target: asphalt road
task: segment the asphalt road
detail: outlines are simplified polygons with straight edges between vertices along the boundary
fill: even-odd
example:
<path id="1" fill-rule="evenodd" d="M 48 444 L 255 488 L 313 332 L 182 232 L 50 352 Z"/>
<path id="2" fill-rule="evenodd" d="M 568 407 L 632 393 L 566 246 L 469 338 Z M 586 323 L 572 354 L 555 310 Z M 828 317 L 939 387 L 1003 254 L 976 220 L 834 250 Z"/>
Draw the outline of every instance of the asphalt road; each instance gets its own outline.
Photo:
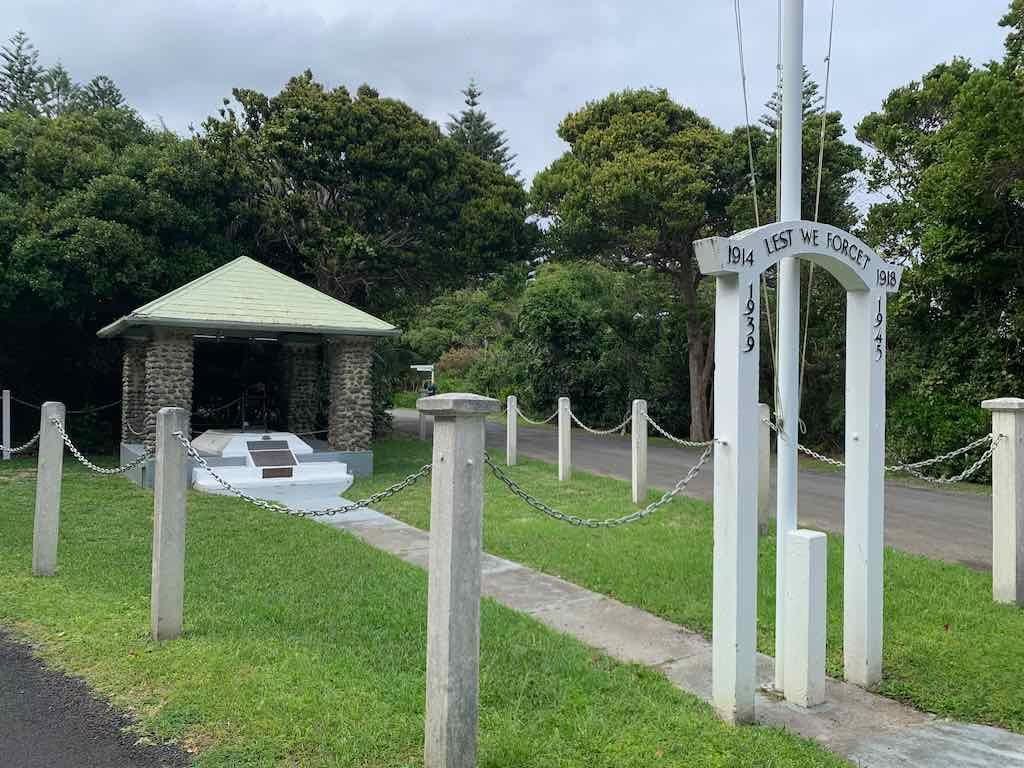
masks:
<path id="1" fill-rule="evenodd" d="M 0 765 L 4 768 L 182 768 L 190 763 L 188 756 L 176 747 L 139 742 L 139 737 L 126 730 L 132 721 L 95 696 L 82 681 L 45 666 L 33 656 L 29 647 L 12 640 L 0 630 Z"/>
<path id="2" fill-rule="evenodd" d="M 991 499 L 985 495 L 911 486 L 894 479 L 886 482 L 885 542 L 888 547 L 990 571 L 992 542 Z M 802 469 L 799 476 L 799 525 L 815 529 L 843 533 L 843 473 Z M 572 450 L 574 467 L 589 472 L 628 480 L 630 476 L 630 441 L 628 435 L 595 436 L 574 428 Z M 699 457 L 698 451 L 653 441 L 648 445 L 648 477 L 651 485 L 658 488 L 670 488 Z M 557 463 L 557 439 L 554 427 L 519 426 L 518 448 L 522 455 Z M 710 463 L 688 486 L 690 496 L 711 501 L 713 489 L 713 470 Z M 398 431 L 415 434 L 418 430 L 418 414 L 412 409 L 395 409 L 394 424 Z M 505 425 L 488 421 L 487 448 L 505 450 Z"/>

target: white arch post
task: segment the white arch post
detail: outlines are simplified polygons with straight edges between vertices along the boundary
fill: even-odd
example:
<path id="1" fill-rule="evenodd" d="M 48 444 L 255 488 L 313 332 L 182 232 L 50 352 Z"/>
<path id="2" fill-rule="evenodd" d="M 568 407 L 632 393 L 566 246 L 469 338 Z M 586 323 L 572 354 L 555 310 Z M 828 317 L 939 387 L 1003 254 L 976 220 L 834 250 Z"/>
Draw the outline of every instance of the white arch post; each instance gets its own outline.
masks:
<path id="1" fill-rule="evenodd" d="M 844 604 L 844 663 L 847 679 L 865 687 L 879 681 L 881 672 L 883 595 L 882 591 L 885 395 L 886 295 L 898 289 L 902 268 L 883 262 L 864 242 L 833 226 L 790 220 L 746 231 L 729 238 L 714 237 L 695 242 L 695 251 L 703 274 L 716 276 L 715 383 L 715 437 L 713 644 L 713 703 L 723 718 L 733 722 L 753 721 L 756 680 L 757 512 L 759 466 L 758 455 L 759 281 L 764 270 L 788 256 L 810 260 L 827 269 L 847 290 L 847 337 Z M 785 616 L 778 616 L 776 628 L 785 626 Z"/>

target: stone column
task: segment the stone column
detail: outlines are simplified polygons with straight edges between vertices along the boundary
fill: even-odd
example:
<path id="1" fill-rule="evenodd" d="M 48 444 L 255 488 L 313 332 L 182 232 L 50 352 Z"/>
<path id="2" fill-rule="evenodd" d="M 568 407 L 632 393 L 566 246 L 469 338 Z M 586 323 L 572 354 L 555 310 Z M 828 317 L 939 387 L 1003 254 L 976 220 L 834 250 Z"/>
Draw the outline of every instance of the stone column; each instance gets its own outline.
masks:
<path id="1" fill-rule="evenodd" d="M 144 435 L 133 432 L 144 433 L 146 424 L 146 357 L 149 340 L 128 338 L 124 340 L 122 372 L 122 397 L 121 440 L 125 443 L 141 443 Z"/>
<path id="2" fill-rule="evenodd" d="M 373 339 L 365 337 L 337 337 L 329 340 L 327 349 L 329 386 L 328 441 L 333 450 L 350 451 L 366 451 L 371 449 L 372 425 L 372 386 L 371 375 Z"/>
<path id="3" fill-rule="evenodd" d="M 193 366 L 193 341 L 191 331 L 171 330 L 158 330 L 147 349 L 145 361 L 146 401 L 145 446 L 151 452 L 155 452 L 157 415 L 160 409 L 166 407 L 183 408 L 188 415 L 192 413 Z"/>
<path id="4" fill-rule="evenodd" d="M 284 343 L 285 369 L 286 415 L 288 429 L 294 433 L 310 432 L 316 429 L 319 400 L 320 360 L 320 345 L 315 342 L 304 342 L 287 341 Z"/>

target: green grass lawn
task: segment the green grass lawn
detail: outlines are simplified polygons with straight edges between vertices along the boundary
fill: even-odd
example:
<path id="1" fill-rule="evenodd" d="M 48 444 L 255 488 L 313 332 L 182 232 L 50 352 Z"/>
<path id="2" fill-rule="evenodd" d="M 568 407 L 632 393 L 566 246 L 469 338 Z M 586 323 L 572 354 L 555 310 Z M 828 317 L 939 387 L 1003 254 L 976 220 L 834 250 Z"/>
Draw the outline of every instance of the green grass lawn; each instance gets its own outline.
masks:
<path id="1" fill-rule="evenodd" d="M 990 574 L 887 549 L 885 564 L 886 592 L 884 678 L 879 691 L 930 712 L 1024 732 L 1024 609 L 992 603 Z M 485 495 L 484 543 L 487 550 L 585 586 L 709 635 L 711 626 L 712 562 L 712 516 L 710 504 L 690 499 L 678 499 L 644 522 L 610 530 L 577 529 L 541 516 L 514 497 L 488 472 Z M 520 465 L 508 471 L 529 490 L 560 509 L 591 517 L 614 517 L 631 510 L 628 482 L 574 472 L 572 482 L 559 485 L 553 465 L 522 458 Z M 360 482 L 348 495 L 353 498 L 389 484 L 429 459 L 429 443 L 394 438 L 376 443 L 374 482 Z M 829 536 L 827 668 L 831 675 L 842 675 L 842 537 Z M 773 654 L 775 544 L 773 535 L 761 540 L 759 564 L 759 648 Z M 380 504 L 380 510 L 420 527 L 428 527 L 428 486 L 420 486 Z"/>
<path id="2" fill-rule="evenodd" d="M 58 576 L 47 579 L 30 576 L 34 467 L 30 461 L 0 463 L 0 622 L 37 644 L 43 659 L 83 677 L 117 704 L 137 713 L 144 734 L 178 742 L 195 753 L 198 766 L 303 766 L 404 767 L 422 765 L 425 646 L 426 573 L 326 526 L 259 510 L 234 499 L 192 494 L 189 499 L 184 637 L 158 646 L 148 639 L 152 495 L 123 479 L 91 475 L 69 461 L 65 466 Z M 811 744 L 774 729 L 726 727 L 702 702 L 676 690 L 656 672 L 620 664 L 489 600 L 482 605 L 480 766 L 493 768 L 654 767 L 840 766 L 846 764 Z M 391 443 L 379 455 L 390 473 L 416 452 Z M 411 508 L 426 503 L 420 492 Z"/>

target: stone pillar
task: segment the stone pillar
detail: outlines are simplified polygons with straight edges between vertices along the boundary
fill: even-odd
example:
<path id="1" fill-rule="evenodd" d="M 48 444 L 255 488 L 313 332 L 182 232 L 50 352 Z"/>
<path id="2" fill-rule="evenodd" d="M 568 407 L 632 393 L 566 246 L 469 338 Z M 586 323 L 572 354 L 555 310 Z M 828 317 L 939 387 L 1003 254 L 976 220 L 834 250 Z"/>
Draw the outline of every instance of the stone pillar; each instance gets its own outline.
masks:
<path id="1" fill-rule="evenodd" d="M 166 407 L 183 408 L 186 414 L 192 414 L 193 364 L 193 341 L 191 331 L 171 330 L 158 330 L 147 348 L 145 360 L 146 401 L 145 446 L 150 452 L 155 452 L 157 415 L 160 409 Z M 189 435 L 188 423 L 184 432 Z"/>
<path id="2" fill-rule="evenodd" d="M 826 677 L 825 669 L 826 635 L 826 577 L 827 539 L 825 533 L 799 529 L 787 534 L 784 544 L 787 558 L 784 621 L 787 627 L 785 671 L 785 695 L 787 700 L 803 707 L 811 707 L 825 702 Z"/>
<path id="3" fill-rule="evenodd" d="M 371 447 L 373 415 L 372 410 L 372 389 L 371 370 L 374 339 L 365 337 L 337 337 L 329 340 L 327 349 L 329 385 L 328 442 L 333 450 L 350 451 L 368 451 Z"/>
<path id="4" fill-rule="evenodd" d="M 305 342 L 285 341 L 284 348 L 286 407 L 286 417 L 289 430 L 296 433 L 311 432 L 317 428 L 317 417 L 319 401 L 320 359 L 320 345 L 315 342 Z"/>
<path id="5" fill-rule="evenodd" d="M 642 399 L 634 399 L 632 405 L 631 422 L 632 466 L 631 478 L 632 482 L 632 500 L 634 504 L 641 505 L 645 503 L 648 493 L 647 468 L 648 428 L 647 401 Z"/>
<path id="6" fill-rule="evenodd" d="M 188 429 L 189 413 L 181 408 L 162 408 L 157 415 L 157 445 L 155 478 L 151 586 L 151 635 L 155 642 L 177 638 L 182 632 L 185 561 L 185 539 L 189 458 L 174 433 Z"/>
<path id="7" fill-rule="evenodd" d="M 149 341 L 145 339 L 126 338 L 124 342 L 122 372 L 121 442 L 126 443 L 142 443 L 146 424 L 146 357 Z"/>
<path id="8" fill-rule="evenodd" d="M 998 438 L 992 457 L 992 506 L 993 540 L 992 560 L 993 598 L 996 602 L 1024 605 L 1024 399 L 1012 398 L 1001 398 L 983 401 L 982 407 L 992 412 L 992 431 Z"/>
<path id="9" fill-rule="evenodd" d="M 62 485 L 64 442 L 51 420 L 55 418 L 65 424 L 65 406 L 58 402 L 47 402 L 42 405 L 41 410 L 33 539 L 32 572 L 38 576 L 51 576 L 55 574 L 57 565 L 59 522 Z"/>
<path id="10" fill-rule="evenodd" d="M 428 589 L 425 736 L 425 768 L 476 768 L 476 759 L 479 692 L 480 612 L 485 425 L 486 414 L 500 410 L 498 401 L 472 394 L 448 394 L 419 399 L 418 410 L 434 417 L 434 434 L 432 458 L 430 538 Z"/>
<path id="11" fill-rule="evenodd" d="M 560 482 L 567 482 L 571 476 L 571 434 L 570 399 L 566 397 L 559 397 L 557 406 L 558 460 L 558 478 Z"/>
<path id="12" fill-rule="evenodd" d="M 506 403 L 506 462 L 507 466 L 513 466 L 517 464 L 518 450 L 517 430 L 518 424 L 518 405 L 517 396 L 513 395 L 508 395 Z"/>

